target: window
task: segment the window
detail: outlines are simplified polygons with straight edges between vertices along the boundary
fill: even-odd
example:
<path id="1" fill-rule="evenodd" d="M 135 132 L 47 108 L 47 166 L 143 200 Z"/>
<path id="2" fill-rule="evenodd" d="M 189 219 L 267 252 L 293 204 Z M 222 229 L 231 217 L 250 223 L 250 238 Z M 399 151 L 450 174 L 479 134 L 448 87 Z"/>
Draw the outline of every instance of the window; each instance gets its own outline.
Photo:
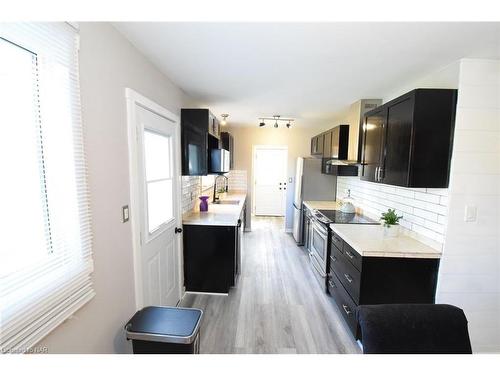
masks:
<path id="1" fill-rule="evenodd" d="M 172 141 L 170 136 L 162 135 L 145 129 L 144 134 L 144 146 L 146 177 L 148 221 L 148 230 L 150 234 L 157 230 L 160 226 L 168 222 L 174 218 L 172 205 L 173 199 L 173 193 L 172 189 L 173 183 L 171 169 L 172 171 L 171 149 Z"/>
<path id="2" fill-rule="evenodd" d="M 2 244 L 0 250 L 0 345 L 2 352 L 25 352 L 94 296 L 90 275 L 93 269 L 91 254 L 91 226 L 79 98 L 78 67 L 78 33 L 69 24 L 59 23 L 35 24 L 5 23 L 0 25 L 0 159 L 2 174 L 0 205 L 2 209 Z"/>

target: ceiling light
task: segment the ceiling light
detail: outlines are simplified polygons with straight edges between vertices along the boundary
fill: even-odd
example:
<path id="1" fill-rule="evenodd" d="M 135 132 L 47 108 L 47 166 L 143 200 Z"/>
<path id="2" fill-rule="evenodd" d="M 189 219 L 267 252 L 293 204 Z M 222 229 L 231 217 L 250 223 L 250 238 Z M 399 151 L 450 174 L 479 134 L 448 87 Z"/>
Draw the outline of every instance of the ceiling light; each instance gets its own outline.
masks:
<path id="1" fill-rule="evenodd" d="M 274 125 L 274 129 L 279 127 L 279 122 L 281 121 L 285 122 L 287 128 L 291 128 L 291 122 L 292 122 L 296 119 L 290 118 L 281 118 L 281 115 L 274 115 L 271 117 L 263 117 L 259 118 L 260 121 L 259 126 L 262 127 L 266 125 L 264 121 L 266 120 L 270 120 L 275 121 Z"/>
<path id="2" fill-rule="evenodd" d="M 230 114 L 223 114 L 221 115 L 223 119 L 222 120 L 220 123 L 223 127 L 224 126 L 227 124 L 227 120 L 226 120 L 229 115 Z"/>

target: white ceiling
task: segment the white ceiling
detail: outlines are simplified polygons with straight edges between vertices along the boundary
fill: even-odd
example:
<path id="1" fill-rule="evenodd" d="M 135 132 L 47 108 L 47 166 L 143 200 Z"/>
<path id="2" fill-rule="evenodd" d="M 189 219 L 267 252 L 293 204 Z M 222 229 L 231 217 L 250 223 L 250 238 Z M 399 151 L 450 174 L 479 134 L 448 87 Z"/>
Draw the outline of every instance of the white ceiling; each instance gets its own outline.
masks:
<path id="1" fill-rule="evenodd" d="M 113 25 L 124 35 L 169 78 L 189 95 L 216 114 L 229 113 L 230 125 L 256 125 L 258 117 L 276 114 L 296 118 L 296 126 L 323 126 L 348 105 L 361 98 L 382 98 L 404 85 L 463 57 L 500 58 L 500 23 L 154 23 L 114 23 Z"/>

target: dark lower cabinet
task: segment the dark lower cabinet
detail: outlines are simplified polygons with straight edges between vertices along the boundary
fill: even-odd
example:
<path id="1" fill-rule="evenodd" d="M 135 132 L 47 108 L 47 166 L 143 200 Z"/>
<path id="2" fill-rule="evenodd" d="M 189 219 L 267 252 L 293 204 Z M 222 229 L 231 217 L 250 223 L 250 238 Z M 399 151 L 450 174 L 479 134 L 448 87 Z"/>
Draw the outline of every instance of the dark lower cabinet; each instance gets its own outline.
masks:
<path id="1" fill-rule="evenodd" d="M 243 238 L 244 218 L 246 210 L 246 205 L 244 205 L 237 224 L 233 226 L 187 225 L 183 225 L 184 271 L 184 280 L 186 291 L 197 292 L 228 293 L 230 288 L 236 285 L 238 276 L 241 272 L 241 263 Z"/>
<path id="2" fill-rule="evenodd" d="M 238 232 L 238 226 L 183 225 L 184 259 L 184 278 L 186 291 L 199 292 L 228 293 L 230 287 L 235 284 L 237 251 L 236 247 Z"/>
<path id="3" fill-rule="evenodd" d="M 362 257 L 344 241 L 338 234 L 333 231 L 332 235 L 330 259 L 330 270 L 327 285 L 327 289 L 348 325 L 355 338 L 360 338 L 355 313 L 357 306 L 367 304 L 420 303 L 434 303 L 439 263 L 439 259 L 378 257 Z"/>

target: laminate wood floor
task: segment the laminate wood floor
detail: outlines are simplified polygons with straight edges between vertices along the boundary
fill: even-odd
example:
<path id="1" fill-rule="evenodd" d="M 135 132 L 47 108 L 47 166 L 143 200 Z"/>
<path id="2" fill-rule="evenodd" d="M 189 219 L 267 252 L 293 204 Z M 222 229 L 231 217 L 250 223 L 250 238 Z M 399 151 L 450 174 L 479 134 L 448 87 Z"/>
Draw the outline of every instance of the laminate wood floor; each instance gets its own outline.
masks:
<path id="1" fill-rule="evenodd" d="M 242 255 L 242 271 L 237 286 L 231 289 L 229 296 L 197 294 L 186 294 L 179 305 L 186 307 L 194 307 L 202 309 L 204 313 L 201 329 L 200 353 L 360 353 L 360 349 L 351 335 L 336 306 L 320 287 L 310 268 L 308 257 L 302 248 L 297 246 L 291 234 L 285 233 L 283 219 L 267 217 L 252 217 L 252 231 L 244 233 Z"/>

